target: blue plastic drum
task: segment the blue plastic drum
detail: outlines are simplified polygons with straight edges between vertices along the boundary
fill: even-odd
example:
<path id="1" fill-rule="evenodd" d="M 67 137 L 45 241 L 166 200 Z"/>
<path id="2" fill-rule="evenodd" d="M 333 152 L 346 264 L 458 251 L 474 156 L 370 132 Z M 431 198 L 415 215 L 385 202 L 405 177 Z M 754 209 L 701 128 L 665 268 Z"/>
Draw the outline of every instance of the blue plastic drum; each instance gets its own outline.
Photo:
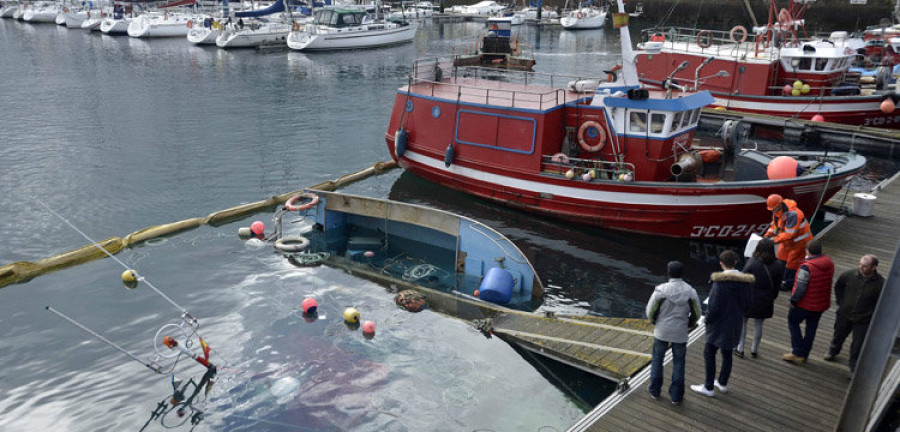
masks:
<path id="1" fill-rule="evenodd" d="M 481 283 L 479 291 L 479 298 L 483 300 L 499 304 L 506 304 L 510 302 L 515 284 L 515 280 L 513 276 L 508 270 L 495 267 L 488 271 Z"/>

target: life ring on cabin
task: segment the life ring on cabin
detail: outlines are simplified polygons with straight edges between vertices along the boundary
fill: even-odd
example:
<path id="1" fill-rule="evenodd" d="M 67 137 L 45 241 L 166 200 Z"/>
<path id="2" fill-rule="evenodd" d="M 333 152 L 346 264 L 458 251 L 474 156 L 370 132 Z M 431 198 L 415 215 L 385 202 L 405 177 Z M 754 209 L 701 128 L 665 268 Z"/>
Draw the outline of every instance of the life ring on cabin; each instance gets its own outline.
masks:
<path id="1" fill-rule="evenodd" d="M 732 42 L 741 43 L 745 42 L 747 38 L 748 33 L 746 28 L 741 25 L 737 25 L 732 28 L 730 32 L 730 38 Z M 735 37 L 735 32 L 740 32 L 741 36 L 739 41 Z"/>
<path id="2" fill-rule="evenodd" d="M 606 134 L 599 122 L 593 121 L 586 121 L 579 127 L 578 134 L 578 142 L 580 147 L 587 152 L 598 152 L 604 148 L 606 141 Z M 595 139 L 599 142 L 593 145 L 589 145 L 586 140 L 585 134 L 588 134 L 590 139 Z M 590 132 L 587 132 L 592 128 L 597 131 L 595 136 L 590 136 Z"/>
<path id="3" fill-rule="evenodd" d="M 193 25 L 193 21 L 192 20 L 188 20 L 186 25 L 188 29 L 192 29 Z"/>
<path id="4" fill-rule="evenodd" d="M 711 46 L 712 42 L 712 36 L 710 30 L 701 30 L 697 35 L 696 41 L 698 46 L 705 49 Z"/>
<path id="5" fill-rule="evenodd" d="M 786 28 L 790 26 L 793 20 L 790 13 L 787 9 L 783 8 L 778 12 L 778 22 L 782 27 L 782 29 Z"/>
<path id="6" fill-rule="evenodd" d="M 310 240 L 302 236 L 286 236 L 277 240 L 274 245 L 277 250 L 290 253 L 301 252 L 305 251 L 310 246 Z"/>
<path id="7" fill-rule="evenodd" d="M 307 192 L 304 192 L 289 199 L 284 205 L 284 209 L 290 211 L 302 211 L 307 210 L 318 204 L 319 200 L 319 196 L 315 194 Z M 298 204 L 299 201 L 304 198 L 310 200 L 303 204 Z"/>
<path id="8" fill-rule="evenodd" d="M 578 19 L 583 19 L 584 15 L 582 12 L 578 12 L 577 15 L 576 15 Z"/>

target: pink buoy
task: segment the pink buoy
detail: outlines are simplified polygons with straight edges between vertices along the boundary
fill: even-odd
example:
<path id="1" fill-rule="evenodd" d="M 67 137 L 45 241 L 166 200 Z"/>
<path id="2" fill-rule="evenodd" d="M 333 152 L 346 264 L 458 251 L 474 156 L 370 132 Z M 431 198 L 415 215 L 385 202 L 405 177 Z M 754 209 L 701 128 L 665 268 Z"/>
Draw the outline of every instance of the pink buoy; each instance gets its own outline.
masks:
<path id="1" fill-rule="evenodd" d="M 790 85 L 785 85 L 782 90 L 783 90 L 784 95 L 789 95 L 792 93 L 793 87 Z"/>
<path id="2" fill-rule="evenodd" d="M 479 290 L 476 289 L 473 294 L 475 298 L 476 297 L 479 297 L 479 292 L 480 294 Z"/>
<path id="3" fill-rule="evenodd" d="M 364 334 L 374 334 L 375 332 L 375 323 L 372 321 L 367 320 L 362 323 L 361 327 Z"/>
<path id="4" fill-rule="evenodd" d="M 375 256 L 375 253 L 372 251 L 365 251 L 363 255 L 367 258 L 371 258 Z"/>
<path id="5" fill-rule="evenodd" d="M 263 234 L 265 230 L 265 226 L 263 222 L 259 221 L 256 221 L 252 223 L 250 228 L 252 233 L 256 235 L 261 235 Z"/>
<path id="6" fill-rule="evenodd" d="M 591 182 L 591 177 L 590 173 L 584 173 L 582 176 L 583 181 L 589 182 L 590 180 Z"/>
<path id="7" fill-rule="evenodd" d="M 894 102 L 892 99 L 888 98 L 881 102 L 880 108 L 883 113 L 893 113 L 896 107 Z"/>
<path id="8" fill-rule="evenodd" d="M 317 308 L 317 301 L 311 297 L 307 297 L 302 301 L 301 306 L 304 314 L 311 314 L 316 312 Z"/>
<path id="9" fill-rule="evenodd" d="M 811 121 L 818 122 L 824 122 L 825 120 L 824 116 L 820 114 L 815 114 L 811 119 Z"/>
<path id="10" fill-rule="evenodd" d="M 767 167 L 767 175 L 770 180 L 794 178 L 797 177 L 798 163 L 795 159 L 789 156 L 779 156 L 770 161 Z"/>

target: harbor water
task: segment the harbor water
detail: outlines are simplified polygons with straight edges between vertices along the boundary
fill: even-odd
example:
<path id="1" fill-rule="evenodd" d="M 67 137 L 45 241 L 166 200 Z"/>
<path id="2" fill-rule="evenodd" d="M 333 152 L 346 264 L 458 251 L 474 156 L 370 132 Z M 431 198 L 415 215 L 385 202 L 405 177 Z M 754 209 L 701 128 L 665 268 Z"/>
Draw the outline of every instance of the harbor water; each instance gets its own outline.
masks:
<path id="1" fill-rule="evenodd" d="M 41 206 L 45 203 L 97 241 L 151 226 L 191 218 L 319 183 L 389 159 L 383 138 L 396 89 L 405 83 L 413 59 L 446 55 L 484 32 L 484 23 L 424 24 L 412 44 L 374 50 L 308 54 L 279 49 L 230 51 L 189 45 L 184 39 L 140 40 L 2 19 L 0 33 L 0 264 L 38 260 L 86 245 L 88 241 Z M 204 227 L 121 252 L 117 256 L 199 319 L 202 333 L 222 367 L 204 406 L 207 415 L 193 430 L 563 431 L 614 388 L 613 384 L 534 359 L 462 322 L 430 311 L 412 314 L 395 306 L 389 288 L 328 267 L 296 268 L 269 246 L 237 239 L 236 230 L 256 219 L 270 223 L 270 213 L 218 227 Z M 121 265 L 107 258 L 0 289 L 0 336 L 6 348 L 0 352 L 0 431 L 60 430 L 79 431 L 192 429 L 174 414 L 154 418 L 152 411 L 172 394 L 171 376 L 157 375 L 48 312 L 44 306 L 53 306 L 143 359 L 152 352 L 156 330 L 177 318 L 179 310 L 143 285 L 131 291 L 120 284 Z M 665 263 L 674 258 L 686 262 L 686 279 L 704 295 L 719 252 L 736 244 L 696 242 L 617 233 L 531 216 L 446 189 L 396 169 L 342 191 L 432 206 L 476 218 L 508 236 L 532 261 L 547 290 L 539 311 L 639 318 L 654 286 L 664 281 Z M 576 32 L 524 26 L 516 30 L 521 45 L 533 46 L 539 72 L 598 77 L 618 61 L 618 42 L 612 29 Z M 341 312 L 351 305 L 378 325 L 371 340 L 342 324 Z M 878 161 L 853 185 L 862 190 L 896 171 L 893 161 Z M 299 303 L 311 294 L 320 301 L 318 320 L 304 320 Z M 200 366 L 184 362 L 175 367 L 179 377 L 199 379 Z"/>

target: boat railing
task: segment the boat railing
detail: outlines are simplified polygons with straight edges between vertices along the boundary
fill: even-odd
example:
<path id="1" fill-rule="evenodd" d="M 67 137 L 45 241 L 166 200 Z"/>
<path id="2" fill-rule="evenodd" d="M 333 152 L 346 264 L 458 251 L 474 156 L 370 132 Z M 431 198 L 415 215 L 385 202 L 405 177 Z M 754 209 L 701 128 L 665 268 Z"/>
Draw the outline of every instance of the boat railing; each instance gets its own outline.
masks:
<path id="1" fill-rule="evenodd" d="M 623 162 L 614 162 L 597 159 L 590 159 L 570 157 L 560 154 L 554 155 L 542 155 L 542 161 L 541 172 L 552 174 L 567 175 L 568 171 L 572 171 L 573 178 L 582 179 L 585 174 L 589 175 L 591 180 L 618 180 L 622 174 L 634 173 L 635 169 L 634 164 Z"/>
<path id="2" fill-rule="evenodd" d="M 648 42 L 655 42 L 662 43 L 661 47 L 671 51 L 680 52 L 702 53 L 708 55 L 756 58 L 762 54 L 769 58 L 778 58 L 778 51 L 768 49 L 769 46 L 774 46 L 774 41 L 767 39 L 767 34 L 746 34 L 746 40 L 742 41 L 743 35 L 739 32 L 703 29 L 675 27 L 665 29 L 646 29 L 642 31 L 641 40 L 646 48 Z"/>
<path id="3" fill-rule="evenodd" d="M 419 59 L 414 62 L 411 78 L 411 84 L 430 83 L 431 97 L 439 93 L 445 98 L 449 87 L 456 95 L 457 101 L 463 101 L 530 109 L 547 109 L 585 97 L 584 93 L 571 92 L 567 89 L 568 83 L 589 81 L 602 82 L 602 78 L 543 73 L 530 71 L 502 69 L 474 66 L 455 66 L 452 59 Z M 501 85 L 490 87 L 482 85 L 468 84 L 468 79 L 476 79 L 496 82 Z"/>

